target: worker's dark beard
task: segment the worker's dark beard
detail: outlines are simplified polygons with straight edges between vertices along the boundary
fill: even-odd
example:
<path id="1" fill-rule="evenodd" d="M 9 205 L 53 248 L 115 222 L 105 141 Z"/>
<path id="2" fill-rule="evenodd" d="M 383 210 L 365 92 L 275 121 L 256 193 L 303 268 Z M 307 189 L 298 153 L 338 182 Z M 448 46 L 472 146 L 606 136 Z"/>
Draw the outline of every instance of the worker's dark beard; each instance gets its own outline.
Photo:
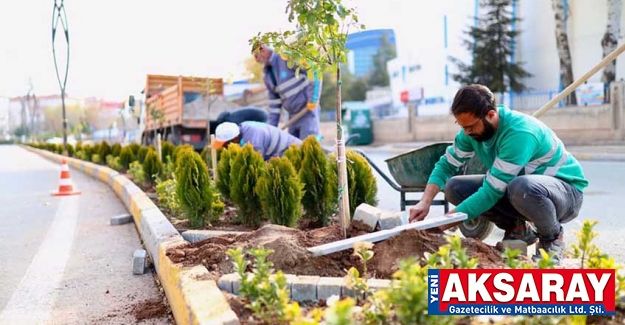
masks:
<path id="1" fill-rule="evenodd" d="M 481 142 L 487 141 L 493 137 L 496 131 L 493 125 L 490 123 L 485 119 L 483 121 L 484 129 L 482 133 L 480 134 L 471 134 L 470 136 L 474 138 L 476 141 Z"/>

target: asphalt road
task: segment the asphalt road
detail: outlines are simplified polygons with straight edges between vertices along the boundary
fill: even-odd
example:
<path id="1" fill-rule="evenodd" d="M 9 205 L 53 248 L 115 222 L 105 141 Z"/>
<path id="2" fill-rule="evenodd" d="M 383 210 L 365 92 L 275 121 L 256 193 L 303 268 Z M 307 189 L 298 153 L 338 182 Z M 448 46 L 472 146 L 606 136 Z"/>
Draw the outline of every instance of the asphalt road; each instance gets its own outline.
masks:
<path id="1" fill-rule="evenodd" d="M 109 226 L 109 217 L 127 212 L 125 207 L 108 186 L 77 171 L 71 171 L 71 177 L 76 187 L 82 191 L 80 196 L 53 197 L 50 192 L 59 188 L 60 165 L 15 146 L 0 146 L 0 245 L 0 324 L 137 324 L 130 309 L 147 300 L 163 300 L 152 272 L 141 275 L 132 275 L 132 262 L 134 250 L 141 247 L 140 240 L 133 224 Z M 143 324 L 171 324 L 166 316 L 138 323 Z"/>
<path id="2" fill-rule="evenodd" d="M 625 162 L 615 161 L 581 161 L 583 168 L 590 185 L 585 192 L 584 202 L 579 217 L 564 225 L 567 244 L 577 242 L 575 231 L 579 230 L 583 221 L 587 219 L 600 221 L 595 228 L 600 235 L 594 241 L 600 249 L 612 256 L 618 263 L 625 264 L 625 220 L 623 210 L 620 205 L 625 197 Z M 400 194 L 387 184 L 375 171 L 378 182 L 378 190 L 379 208 L 386 210 L 396 211 L 400 210 Z M 365 152 L 383 172 L 390 176 L 385 160 L 398 154 L 387 152 L 369 152 Z M 503 231 L 496 229 L 485 241 L 490 244 L 494 244 L 503 237 Z M 444 212 L 442 206 L 432 206 L 429 216 L 442 216 Z M 416 199 L 421 195 L 415 193 L 407 197 Z"/>

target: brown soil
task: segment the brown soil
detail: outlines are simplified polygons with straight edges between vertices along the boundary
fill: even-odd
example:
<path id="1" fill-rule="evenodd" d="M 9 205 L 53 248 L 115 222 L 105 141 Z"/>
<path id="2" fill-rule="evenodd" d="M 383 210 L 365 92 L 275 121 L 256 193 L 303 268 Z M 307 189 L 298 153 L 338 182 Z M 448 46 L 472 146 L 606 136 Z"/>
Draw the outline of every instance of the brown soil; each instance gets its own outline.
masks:
<path id="1" fill-rule="evenodd" d="M 164 304 L 162 299 L 152 299 L 143 301 L 142 301 L 132 306 L 130 313 L 134 316 L 136 321 L 139 322 L 146 320 L 160 318 L 168 314 L 168 307 Z"/>
<path id="2" fill-rule="evenodd" d="M 306 231 L 274 225 L 266 225 L 255 231 L 240 235 L 227 235 L 208 239 L 194 243 L 190 243 L 168 250 L 167 254 L 174 263 L 180 263 L 185 266 L 204 265 L 216 280 L 223 274 L 234 272 L 232 262 L 227 258 L 226 251 L 230 248 L 242 247 L 247 248 L 263 246 L 274 251 L 268 258 L 274 264 L 274 268 L 289 274 L 326 276 L 331 277 L 343 277 L 348 269 L 353 266 L 362 271 L 362 265 L 351 249 L 319 257 L 312 257 L 306 248 L 341 240 L 340 229 L 337 225 Z M 410 230 L 399 234 L 389 239 L 375 244 L 373 250 L 375 254 L 368 264 L 368 274 L 373 277 L 390 279 L 393 273 L 397 270 L 399 261 L 411 257 L 421 258 L 426 253 L 432 253 L 447 242 L 439 230 L 425 231 Z M 498 268 L 503 266 L 501 252 L 495 248 L 476 240 L 463 239 L 463 244 L 470 256 L 479 258 L 479 268 Z M 347 237 L 362 235 L 363 231 L 351 229 Z"/>

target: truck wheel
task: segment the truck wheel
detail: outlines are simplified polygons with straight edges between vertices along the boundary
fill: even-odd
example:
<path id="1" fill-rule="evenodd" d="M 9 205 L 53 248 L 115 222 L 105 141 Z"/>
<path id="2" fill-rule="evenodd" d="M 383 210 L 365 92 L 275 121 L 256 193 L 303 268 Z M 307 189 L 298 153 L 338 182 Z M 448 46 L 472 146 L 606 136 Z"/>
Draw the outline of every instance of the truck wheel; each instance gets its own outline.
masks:
<path id="1" fill-rule="evenodd" d="M 472 220 L 466 221 L 459 225 L 459 228 L 462 234 L 467 238 L 474 238 L 482 240 L 486 239 L 491 233 L 494 227 L 494 224 L 481 216 Z"/>

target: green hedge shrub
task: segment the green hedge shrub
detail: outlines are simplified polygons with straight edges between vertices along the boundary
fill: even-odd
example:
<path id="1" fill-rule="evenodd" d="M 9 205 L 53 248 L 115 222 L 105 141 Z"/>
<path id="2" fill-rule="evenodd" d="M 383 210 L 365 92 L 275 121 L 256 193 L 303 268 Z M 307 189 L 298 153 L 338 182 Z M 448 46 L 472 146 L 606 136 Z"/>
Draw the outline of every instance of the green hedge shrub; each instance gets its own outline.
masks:
<path id="1" fill-rule="evenodd" d="M 146 177 L 146 182 L 151 185 L 155 184 L 156 179 L 162 175 L 163 169 L 163 164 L 159 159 L 156 150 L 149 149 L 147 154 L 143 163 L 143 167 L 144 173 Z"/>
<path id="2" fill-rule="evenodd" d="M 200 156 L 192 150 L 182 150 L 177 153 L 177 166 L 175 174 L 176 182 L 176 195 L 178 200 L 185 215 L 189 220 L 190 227 L 195 228 L 200 228 L 204 226 L 207 219 L 210 220 L 212 205 L 214 198 L 207 168 Z"/>
<path id="3" fill-rule="evenodd" d="M 302 214 L 301 200 L 303 196 L 303 190 L 304 186 L 301 182 L 293 165 L 286 157 L 275 157 L 270 159 L 264 171 L 261 175 L 256 186 L 256 191 L 259 196 L 263 211 L 272 223 L 289 227 L 295 227 Z"/>
<path id="4" fill-rule="evenodd" d="M 244 224 L 252 226 L 259 226 L 262 220 L 262 208 L 259 197 L 255 192 L 255 188 L 259 178 L 263 171 L 265 163 L 260 153 L 255 150 L 252 145 L 248 143 L 241 150 L 232 161 L 230 175 L 230 195 L 233 202 L 238 209 L 238 217 Z"/>
<path id="5" fill-rule="evenodd" d="M 231 193 L 230 189 L 231 187 L 231 163 L 241 150 L 241 147 L 237 144 L 231 144 L 227 149 L 219 150 L 222 152 L 218 159 L 217 170 L 218 175 L 216 185 L 223 198 L 227 200 L 231 200 Z"/>
<path id="6" fill-rule="evenodd" d="M 301 147 L 302 151 L 302 162 L 299 174 L 301 180 L 304 185 L 304 195 L 301 203 L 306 211 L 308 217 L 319 220 L 323 226 L 327 226 L 329 218 L 333 211 L 332 187 L 337 185 L 330 183 L 331 177 L 330 165 L 328 163 L 327 157 L 323 151 L 317 139 L 313 136 L 309 136 L 303 142 Z"/>

